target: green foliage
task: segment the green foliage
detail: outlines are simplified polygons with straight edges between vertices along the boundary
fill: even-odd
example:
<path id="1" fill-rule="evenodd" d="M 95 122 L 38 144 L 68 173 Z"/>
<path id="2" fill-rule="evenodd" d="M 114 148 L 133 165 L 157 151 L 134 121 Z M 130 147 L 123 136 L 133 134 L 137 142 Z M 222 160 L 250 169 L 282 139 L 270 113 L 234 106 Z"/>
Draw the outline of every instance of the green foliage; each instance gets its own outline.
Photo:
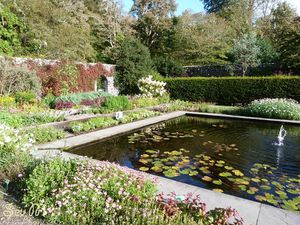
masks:
<path id="1" fill-rule="evenodd" d="M 32 104 L 36 102 L 37 98 L 36 94 L 34 92 L 30 91 L 24 91 L 20 92 L 16 92 L 15 94 L 15 97 L 16 103 L 23 104 Z"/>
<path id="2" fill-rule="evenodd" d="M 63 120 L 63 117 L 61 116 L 52 115 L 46 112 L 44 113 L 18 113 L 0 112 L 0 121 L 5 124 L 11 127 L 16 128 L 30 126 L 38 125 L 48 123 L 59 121 Z"/>
<path id="3" fill-rule="evenodd" d="M 3 55 L 13 55 L 20 50 L 22 41 L 21 36 L 22 32 L 24 32 L 25 28 L 24 24 L 21 21 L 17 16 L 17 15 L 12 12 L 9 7 L 4 6 L 1 2 L 0 5 L 0 22 L 1 20 L 0 29 L 0 54 Z"/>
<path id="4" fill-rule="evenodd" d="M 256 100 L 252 102 L 246 107 L 241 111 L 244 115 L 252 116 L 256 117 L 273 118 L 281 119 L 296 120 L 300 120 L 300 104 L 297 102 L 293 100 L 289 99 L 263 99 L 259 100 Z"/>
<path id="5" fill-rule="evenodd" d="M 199 110 L 201 112 L 210 113 L 214 113 L 231 114 L 238 114 L 240 112 L 241 108 L 242 107 L 226 106 L 217 105 L 209 104 L 205 104 L 205 103 L 200 105 Z"/>
<path id="6" fill-rule="evenodd" d="M 234 62 L 236 65 L 240 65 L 242 67 L 243 75 L 244 77 L 249 67 L 253 67 L 257 66 L 260 62 L 258 58 L 258 57 L 260 53 L 260 49 L 257 45 L 257 40 L 255 34 L 251 33 L 249 34 L 244 34 L 241 38 L 241 39 L 236 42 L 233 47 L 232 53 L 234 58 Z"/>
<path id="7" fill-rule="evenodd" d="M 29 154 L 34 148 L 33 144 L 32 139 L 29 135 L 25 134 L 24 135 L 20 135 L 19 131 L 6 126 L 0 124 L 0 183 L 1 185 L 5 184 L 7 186 L 4 188 L 8 188 L 8 184 L 14 179 L 15 179 L 17 175 L 23 173 L 26 168 L 34 161 L 32 156 Z"/>
<path id="8" fill-rule="evenodd" d="M 53 127 L 38 127 L 27 130 L 25 131 L 28 132 L 32 134 L 33 138 L 37 144 L 45 143 L 54 141 L 56 140 L 65 138 L 66 136 L 65 132 L 63 130 L 57 129 Z"/>
<path id="9" fill-rule="evenodd" d="M 56 96 L 51 93 L 48 93 L 44 98 L 43 96 L 42 102 L 44 105 L 50 108 L 54 108 L 55 106 L 55 104 Z"/>
<path id="10" fill-rule="evenodd" d="M 86 162 L 71 160 L 67 162 L 59 158 L 55 159 L 40 165 L 35 168 L 26 183 L 27 187 L 23 201 L 24 205 L 28 208 L 32 206 L 38 207 L 42 216 L 50 222 L 67 224 L 87 224 L 104 223 L 107 221 L 118 221 L 117 217 L 124 217 L 120 221 L 126 220 L 124 213 L 131 214 L 134 205 L 139 206 L 143 206 L 138 204 L 134 204 L 135 200 L 144 202 L 148 198 L 153 198 L 156 190 L 155 186 L 152 181 L 144 179 L 141 175 L 137 176 L 135 173 L 110 163 L 93 164 Z M 68 199 L 66 202 L 62 199 Z"/>
<path id="11" fill-rule="evenodd" d="M 29 178 L 26 182 L 26 189 L 25 194 L 23 198 L 23 204 L 27 207 L 37 204 L 36 206 L 40 206 L 44 200 L 46 205 L 48 201 L 52 201 L 48 197 L 50 196 L 52 191 L 56 190 L 64 186 L 64 182 L 67 177 L 71 177 L 75 174 L 77 167 L 77 161 L 71 160 L 67 162 L 60 157 L 56 157 L 55 159 L 39 165 L 32 171 Z"/>
<path id="12" fill-rule="evenodd" d="M 31 71 L 25 66 L 15 66 L 11 63 L 0 60 L 0 95 L 6 95 L 15 94 L 16 92 L 23 91 L 32 91 L 38 95 L 41 91 L 41 85 L 37 76 L 35 72 Z"/>
<path id="13" fill-rule="evenodd" d="M 207 15 L 199 14 L 192 14 L 186 11 L 179 19 L 179 20 L 175 27 L 174 41 L 174 45 L 170 51 L 172 58 L 176 59 L 183 65 L 197 65 L 224 64 L 228 63 L 227 53 L 230 51 L 232 39 L 232 30 L 227 21 L 212 14 Z"/>
<path id="14" fill-rule="evenodd" d="M 205 11 L 206 9 L 208 13 L 215 13 L 219 12 L 225 7 L 229 5 L 230 1 L 228 0 L 202 0 L 202 1 L 204 5 Z"/>
<path id="15" fill-rule="evenodd" d="M 108 97 L 111 95 L 105 92 L 84 92 L 82 93 L 74 93 L 57 97 L 55 100 L 55 102 L 71 102 L 77 105 L 78 105 L 84 100 L 94 100 L 98 98 L 104 97 Z"/>
<path id="16" fill-rule="evenodd" d="M 157 0 L 144 1 L 142 0 L 135 0 L 131 10 L 131 12 L 137 19 L 136 23 L 134 27 L 137 33 L 138 38 L 140 38 L 143 44 L 144 44 L 149 48 L 152 55 L 162 52 L 162 48 L 166 47 L 164 45 L 165 39 L 167 39 L 168 33 L 172 26 L 172 21 L 171 17 L 176 10 L 176 5 L 175 0 L 163 0 L 165 1 Z"/>
<path id="17" fill-rule="evenodd" d="M 157 57 L 159 58 L 155 58 L 154 63 L 157 70 L 162 76 L 167 77 L 177 77 L 184 74 L 184 68 L 177 62 L 173 59 L 171 59 L 164 57 Z"/>
<path id="18" fill-rule="evenodd" d="M 156 116 L 160 115 L 160 113 L 159 112 L 155 112 L 146 110 L 141 110 L 143 111 L 132 112 L 125 115 L 120 121 L 122 123 L 127 123 L 132 122 L 134 121 L 143 119 Z"/>
<path id="19" fill-rule="evenodd" d="M 126 38 L 120 43 L 120 47 L 118 53 L 118 57 L 116 63 L 118 66 L 116 76 L 115 78 L 117 86 L 122 94 L 134 94 L 138 93 L 137 83 L 139 79 L 146 76 L 150 74 L 152 70 L 152 62 L 148 48 L 142 44 L 139 40 L 131 38 Z"/>
<path id="20" fill-rule="evenodd" d="M 102 106 L 102 107 L 103 112 L 113 112 L 129 110 L 133 108 L 132 102 L 130 101 L 129 100 L 127 96 L 111 96 L 106 98 Z"/>
<path id="21" fill-rule="evenodd" d="M 86 122 L 74 122 L 70 123 L 70 128 L 72 132 L 76 133 L 87 132 L 93 130 L 99 129 L 101 128 L 105 128 L 116 125 L 119 123 L 118 121 L 113 119 L 114 118 L 106 117 L 102 117 L 98 118 L 95 118 L 91 119 Z"/>
<path id="22" fill-rule="evenodd" d="M 211 102 L 223 105 L 231 105 L 240 103 L 246 104 L 256 99 L 265 98 L 291 98 L 299 101 L 300 91 L 299 87 L 300 83 L 300 77 L 286 77 L 275 76 L 277 77 L 235 77 L 213 78 L 181 78 L 165 79 L 171 98 L 189 101 Z"/>
<path id="23" fill-rule="evenodd" d="M 12 108 L 14 107 L 16 102 L 15 99 L 15 98 L 8 96 L 0 96 L 0 108 L 3 109 L 7 109 Z"/>

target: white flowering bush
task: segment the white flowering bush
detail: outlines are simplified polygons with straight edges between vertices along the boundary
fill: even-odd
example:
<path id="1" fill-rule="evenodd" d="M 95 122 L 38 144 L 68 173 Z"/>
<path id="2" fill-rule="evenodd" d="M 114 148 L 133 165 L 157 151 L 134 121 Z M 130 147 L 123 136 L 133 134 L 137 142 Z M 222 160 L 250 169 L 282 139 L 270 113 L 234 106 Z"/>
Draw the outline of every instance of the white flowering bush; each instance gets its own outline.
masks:
<path id="1" fill-rule="evenodd" d="M 142 97 L 146 97 L 150 98 L 155 97 L 160 97 L 164 95 L 167 92 L 165 88 L 166 84 L 166 82 L 153 80 L 153 76 L 149 75 L 148 77 L 142 78 L 138 81 L 138 85 L 139 89 L 142 94 L 141 98 Z"/>
<path id="2" fill-rule="evenodd" d="M 34 140 L 31 135 L 22 133 L 18 129 L 13 129 L 3 124 L 0 124 L 0 183 L 6 182 L 13 179 L 17 175 L 23 172 L 26 167 L 32 162 L 32 158 L 30 155 L 31 152 L 35 150 L 34 144 Z"/>
<path id="3" fill-rule="evenodd" d="M 245 115 L 261 117 L 270 118 L 287 119 L 296 120 L 300 120 L 300 105 L 297 101 L 290 99 L 278 98 L 272 99 L 266 98 L 264 99 L 256 100 L 252 102 L 243 110 Z"/>

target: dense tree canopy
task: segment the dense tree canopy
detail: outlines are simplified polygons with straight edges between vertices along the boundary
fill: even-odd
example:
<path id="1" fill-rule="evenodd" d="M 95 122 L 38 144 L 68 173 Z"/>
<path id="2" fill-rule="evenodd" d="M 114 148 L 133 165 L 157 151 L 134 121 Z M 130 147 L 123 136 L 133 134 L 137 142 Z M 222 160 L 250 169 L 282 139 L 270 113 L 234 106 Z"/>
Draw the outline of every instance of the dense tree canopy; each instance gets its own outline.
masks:
<path id="1" fill-rule="evenodd" d="M 129 14 L 124 14 L 118 0 L 61 0 L 2 0 L 0 7 L 0 53 L 4 55 L 38 57 L 58 59 L 69 59 L 79 61 L 100 61 L 114 63 L 120 63 L 121 49 L 125 47 L 123 40 L 126 39 L 128 46 L 134 46 L 136 42 L 144 45 L 138 49 L 146 48 L 150 53 L 155 66 L 163 75 L 170 76 L 183 70 L 179 66 L 192 65 L 220 65 L 237 63 L 232 54 L 238 41 L 242 41 L 249 33 L 257 36 L 255 46 L 260 50 L 257 56 L 260 63 L 275 64 L 282 68 L 299 68 L 299 20 L 296 13 L 289 5 L 278 0 L 198 0 L 203 2 L 207 13 L 194 13 L 186 11 L 181 16 L 175 16 L 176 6 L 176 0 L 134 0 L 132 8 Z"/>

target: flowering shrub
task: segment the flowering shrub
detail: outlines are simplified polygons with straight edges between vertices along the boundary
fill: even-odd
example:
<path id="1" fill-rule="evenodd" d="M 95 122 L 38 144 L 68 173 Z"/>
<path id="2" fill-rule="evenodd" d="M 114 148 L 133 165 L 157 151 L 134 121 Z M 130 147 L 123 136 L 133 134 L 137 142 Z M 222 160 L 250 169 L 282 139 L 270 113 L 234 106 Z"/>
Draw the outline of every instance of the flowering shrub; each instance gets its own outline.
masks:
<path id="1" fill-rule="evenodd" d="M 263 117 L 268 118 L 289 119 L 296 120 L 300 120 L 300 105 L 297 101 L 290 99 L 269 99 L 268 98 L 264 99 L 256 100 L 252 102 L 243 110 L 242 111 L 243 114 L 251 116 Z"/>
<path id="2" fill-rule="evenodd" d="M 243 219 L 239 217 L 238 212 L 231 208 L 224 209 L 220 208 L 208 211 L 205 203 L 201 202 L 200 195 L 194 196 L 190 193 L 184 196 L 177 196 L 176 193 L 172 193 L 166 196 L 162 194 L 157 195 L 156 200 L 159 207 L 162 208 L 165 214 L 173 219 L 173 224 L 176 220 L 176 224 L 198 224 L 209 225 L 214 224 L 223 225 L 228 224 L 243 225 Z"/>
<path id="3" fill-rule="evenodd" d="M 39 211 L 40 215 L 52 222 L 67 224 L 97 224 L 112 223 L 119 216 L 123 216 L 124 204 L 129 201 L 138 202 L 148 198 L 153 198 L 156 190 L 153 181 L 144 179 L 143 175 L 133 171 L 108 162 L 104 162 L 99 165 L 86 162 L 71 160 L 67 162 L 58 157 L 44 164 L 37 166 L 33 171 L 26 183 L 27 187 L 23 200 L 24 205 L 27 207 L 35 206 Z"/>
<path id="4" fill-rule="evenodd" d="M 28 208 L 33 207 L 39 215 L 51 222 L 61 224 L 133 224 L 137 225 L 156 224 L 169 224 L 180 225 L 185 224 L 198 225 L 198 224 L 209 225 L 214 224 L 225 225 L 233 224 L 238 225 L 243 225 L 243 220 L 239 218 L 237 212 L 231 208 L 225 209 L 216 209 L 207 211 L 205 204 L 201 202 L 199 196 L 194 197 L 190 194 L 181 199 L 177 199 L 177 197 L 174 193 L 166 197 L 162 195 L 155 196 L 156 191 L 155 180 L 145 179 L 144 175 L 138 172 L 107 162 L 103 162 L 96 164 L 89 161 L 83 161 L 73 160 L 65 161 L 59 157 L 39 165 L 33 170 L 26 182 L 26 188 L 23 199 L 23 204 Z"/>
<path id="5" fill-rule="evenodd" d="M 31 135 L 27 134 L 20 134 L 20 130 L 13 129 L 3 124 L 0 124 L 0 179 L 0 183 L 6 182 L 12 180 L 16 175 L 21 173 L 25 168 L 25 167 L 29 165 L 32 159 L 29 153 L 35 150 L 34 144 L 34 140 Z"/>
<path id="6" fill-rule="evenodd" d="M 166 83 L 161 81 L 157 81 L 153 80 L 153 76 L 149 76 L 145 78 L 141 78 L 138 82 L 138 85 L 139 89 L 142 94 L 143 97 L 151 97 L 149 98 L 163 96 L 166 92 L 165 85 L 166 87 Z"/>

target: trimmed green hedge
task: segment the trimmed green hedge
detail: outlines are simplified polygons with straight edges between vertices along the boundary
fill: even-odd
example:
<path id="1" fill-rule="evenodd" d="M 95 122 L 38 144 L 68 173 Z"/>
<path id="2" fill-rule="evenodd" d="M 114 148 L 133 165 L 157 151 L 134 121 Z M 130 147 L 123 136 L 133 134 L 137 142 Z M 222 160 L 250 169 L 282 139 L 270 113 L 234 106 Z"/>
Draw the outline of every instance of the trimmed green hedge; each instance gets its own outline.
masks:
<path id="1" fill-rule="evenodd" d="M 290 98 L 300 102 L 300 77 L 292 76 L 274 76 L 270 77 L 230 77 L 198 78 L 200 77 L 192 78 L 168 78 L 164 80 L 167 84 L 167 88 L 172 98 L 190 101 L 212 102 L 217 104 L 230 105 L 239 103 L 246 104 L 256 99 L 267 98 Z"/>

